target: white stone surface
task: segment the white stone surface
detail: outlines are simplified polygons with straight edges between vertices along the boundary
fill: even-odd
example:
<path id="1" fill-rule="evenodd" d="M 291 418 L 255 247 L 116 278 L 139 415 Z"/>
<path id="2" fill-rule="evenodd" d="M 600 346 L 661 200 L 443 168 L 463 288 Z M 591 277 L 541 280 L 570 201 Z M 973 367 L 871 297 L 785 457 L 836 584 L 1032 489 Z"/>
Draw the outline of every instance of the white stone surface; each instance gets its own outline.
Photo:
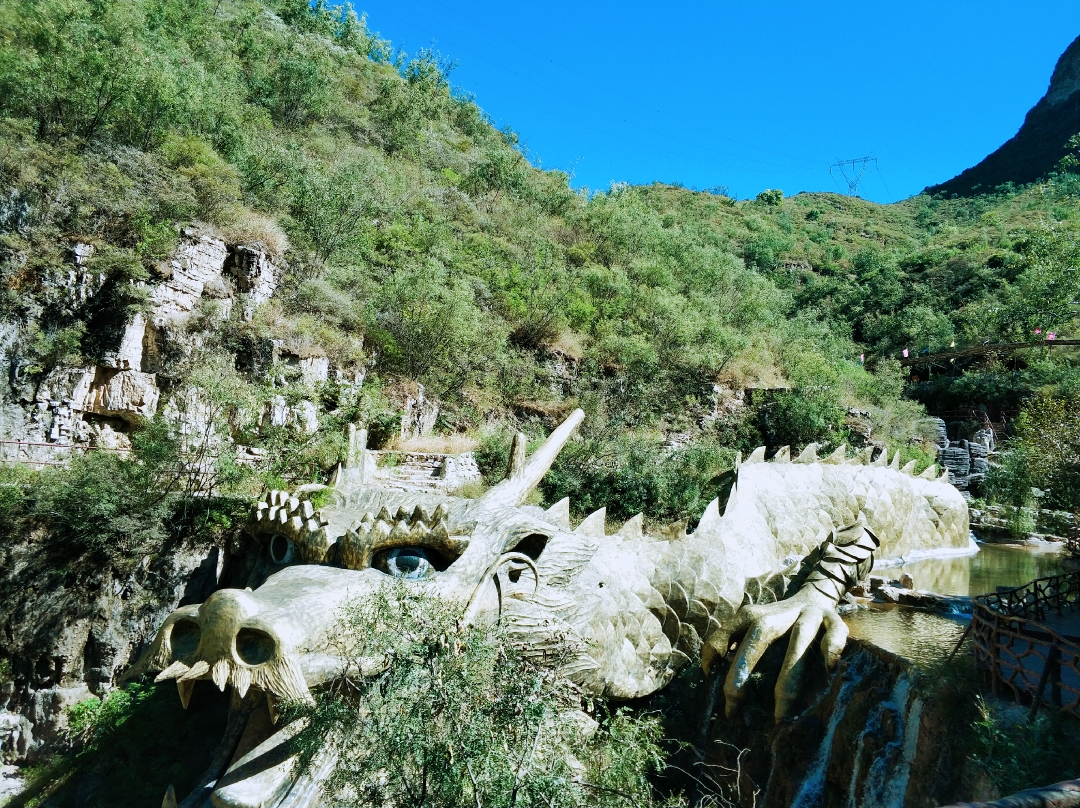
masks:
<path id="1" fill-rule="evenodd" d="M 0 765 L 0 805 L 4 804 L 11 798 L 20 794 L 25 786 L 25 782 L 18 767 L 10 765 Z"/>
<path id="2" fill-rule="evenodd" d="M 89 392 L 84 409 L 99 415 L 118 417 L 132 422 L 140 417 L 149 418 L 155 414 L 160 394 L 156 384 L 156 375 L 132 370 L 115 371 L 107 368 L 99 368 L 94 383 Z"/>
<path id="3" fill-rule="evenodd" d="M 183 239 L 174 256 L 166 262 L 169 277 L 153 289 L 150 299 L 151 321 L 158 326 L 184 321 L 192 312 L 202 296 L 207 283 L 220 276 L 228 256 L 226 245 L 222 240 L 185 230 Z"/>

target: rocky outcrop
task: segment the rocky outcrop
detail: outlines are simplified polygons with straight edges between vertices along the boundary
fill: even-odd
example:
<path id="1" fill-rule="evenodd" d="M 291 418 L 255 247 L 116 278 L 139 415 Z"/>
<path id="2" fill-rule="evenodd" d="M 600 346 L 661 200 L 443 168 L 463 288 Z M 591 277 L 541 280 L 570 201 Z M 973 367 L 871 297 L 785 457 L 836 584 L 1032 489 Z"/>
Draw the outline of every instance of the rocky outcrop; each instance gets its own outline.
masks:
<path id="1" fill-rule="evenodd" d="M 1047 93 L 1028 113 L 1018 133 L 980 163 L 946 182 L 925 189 L 931 194 L 944 193 L 964 196 L 992 192 L 996 187 L 1005 183 L 1024 184 L 1036 181 L 1054 169 L 1065 153 L 1065 146 L 1070 137 L 1080 131 L 1080 37 L 1066 49 L 1055 67 Z"/>
<path id="2" fill-rule="evenodd" d="M 0 683 L 0 762 L 32 762 L 62 746 L 70 706 L 110 691 L 162 619 L 180 603 L 204 600 L 228 571 L 229 552 L 218 546 L 178 547 L 147 561 L 127 575 L 97 568 L 63 569 L 36 536 L 30 536 L 17 544 L 3 547 L 0 560 L 0 645 L 11 667 Z"/>
<path id="3" fill-rule="evenodd" d="M 281 273 L 267 253 L 252 246 L 239 245 L 232 250 L 225 265 L 226 272 L 232 277 L 241 296 L 242 316 L 245 321 L 250 320 L 255 307 L 270 299 L 276 288 Z"/>
<path id="4" fill-rule="evenodd" d="M 440 410 L 440 403 L 428 395 L 423 385 L 415 382 L 401 382 L 388 391 L 388 397 L 397 405 L 401 412 L 400 438 L 404 440 L 427 436 L 434 430 Z"/>
<path id="5" fill-rule="evenodd" d="M 225 244 L 222 240 L 193 229 L 183 230 L 177 252 L 157 268 L 158 279 L 150 283 L 147 307 L 124 324 L 116 346 L 91 367 L 51 367 L 42 378 L 28 374 L 21 352 L 26 337 L 23 324 L 0 322 L 0 363 L 9 382 L 0 389 L 0 458 L 40 463 L 64 462 L 81 447 L 127 448 L 124 432 L 140 419 L 156 415 L 162 402 L 157 374 L 169 370 L 169 359 L 187 354 L 199 340 L 185 331 L 190 320 L 207 300 L 216 304 L 216 317 L 228 317 L 236 302 L 244 319 L 250 319 L 256 306 L 272 297 L 282 271 L 265 252 L 254 246 Z M 103 288 L 104 277 L 91 271 L 94 245 L 78 242 L 71 247 L 69 269 L 51 281 L 66 311 L 76 311 Z M 329 377 L 329 361 L 319 348 L 307 348 L 294 357 L 304 382 L 316 383 Z M 305 411 L 296 421 L 305 429 L 317 428 L 317 419 Z M 291 354 L 281 351 L 287 363 Z"/>
<path id="6" fill-rule="evenodd" d="M 990 456 L 996 449 L 993 430 L 986 428 L 980 428 L 971 433 L 969 438 L 959 437 L 950 441 L 948 425 L 940 418 L 933 419 L 935 431 L 935 443 L 938 448 L 938 462 L 949 471 L 950 482 L 964 493 L 967 500 L 980 495 L 982 484 L 989 470 Z"/>

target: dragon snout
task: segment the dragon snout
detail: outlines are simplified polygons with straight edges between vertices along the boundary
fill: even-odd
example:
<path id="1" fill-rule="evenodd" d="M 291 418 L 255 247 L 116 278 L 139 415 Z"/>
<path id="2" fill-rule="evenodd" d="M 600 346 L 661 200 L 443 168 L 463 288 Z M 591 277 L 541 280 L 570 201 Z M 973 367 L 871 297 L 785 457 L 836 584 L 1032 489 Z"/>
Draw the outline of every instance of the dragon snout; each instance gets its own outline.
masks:
<path id="1" fill-rule="evenodd" d="M 253 685 L 280 699 L 308 701 L 311 697 L 304 676 L 292 654 L 288 653 L 283 642 L 271 622 L 260 618 L 258 603 L 244 590 L 220 590 L 199 607 L 186 607 L 173 613 L 161 629 L 158 661 L 164 668 L 155 681 L 176 679 L 184 707 L 188 704 L 195 680 L 210 679 L 223 691 L 230 683 L 242 698 Z"/>

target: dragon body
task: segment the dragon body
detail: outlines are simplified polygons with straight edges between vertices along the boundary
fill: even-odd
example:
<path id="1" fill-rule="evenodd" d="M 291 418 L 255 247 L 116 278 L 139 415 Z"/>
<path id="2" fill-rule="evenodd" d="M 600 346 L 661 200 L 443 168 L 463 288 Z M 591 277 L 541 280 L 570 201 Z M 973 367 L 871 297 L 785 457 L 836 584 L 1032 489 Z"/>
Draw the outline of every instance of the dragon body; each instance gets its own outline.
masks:
<path id="1" fill-rule="evenodd" d="M 339 662 L 326 653 L 326 635 L 345 601 L 364 597 L 393 578 L 432 590 L 466 621 L 500 620 L 517 646 L 541 657 L 572 637 L 570 658 L 560 658 L 561 671 L 586 693 L 618 699 L 640 698 L 666 686 L 680 669 L 699 659 L 707 668 L 743 636 L 725 683 L 728 710 L 734 709 L 754 665 L 771 642 L 790 634 L 788 650 L 776 691 L 777 715 L 782 715 L 794 698 L 806 649 L 823 631 L 822 649 L 830 665 L 841 653 L 848 633 L 834 607 L 849 588 L 869 571 L 875 556 L 898 557 L 925 551 L 964 551 L 969 544 L 967 506 L 958 491 L 931 469 L 919 476 L 866 452 L 848 460 L 843 448 L 820 460 L 812 446 L 792 460 L 785 447 L 766 463 L 762 447 L 738 466 L 725 507 L 713 500 L 689 534 L 685 522 L 648 536 L 639 515 L 609 534 L 604 508 L 573 525 L 567 499 L 545 510 L 523 504 L 584 416 L 578 410 L 527 460 L 522 435 L 515 441 L 507 478 L 478 499 L 392 491 L 365 485 L 363 457 L 339 473 L 330 504 L 318 510 L 299 493 L 272 492 L 254 507 L 249 527 L 258 555 L 247 590 L 219 590 L 201 605 L 179 608 L 166 621 L 138 668 L 159 670 L 158 679 L 175 679 L 185 705 L 197 680 L 233 688 L 233 714 L 214 767 L 182 806 L 315 806 L 317 769 L 299 774 L 279 751 L 292 729 L 254 720 L 253 704 L 275 719 L 275 703 L 281 699 L 303 700 L 341 674 Z"/>

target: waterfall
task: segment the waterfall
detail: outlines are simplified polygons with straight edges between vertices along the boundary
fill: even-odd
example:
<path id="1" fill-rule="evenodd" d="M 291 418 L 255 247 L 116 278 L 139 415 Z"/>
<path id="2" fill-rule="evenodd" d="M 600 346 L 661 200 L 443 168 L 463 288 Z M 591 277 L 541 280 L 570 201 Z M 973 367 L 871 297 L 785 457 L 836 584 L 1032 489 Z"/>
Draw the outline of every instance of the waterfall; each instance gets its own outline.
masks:
<path id="1" fill-rule="evenodd" d="M 851 667 L 844 672 L 844 681 L 835 700 L 822 743 L 792 804 L 792 808 L 818 808 L 824 789 L 826 768 L 831 754 L 832 744 L 836 729 L 846 712 L 856 687 L 862 679 L 861 675 L 855 672 Z"/>

